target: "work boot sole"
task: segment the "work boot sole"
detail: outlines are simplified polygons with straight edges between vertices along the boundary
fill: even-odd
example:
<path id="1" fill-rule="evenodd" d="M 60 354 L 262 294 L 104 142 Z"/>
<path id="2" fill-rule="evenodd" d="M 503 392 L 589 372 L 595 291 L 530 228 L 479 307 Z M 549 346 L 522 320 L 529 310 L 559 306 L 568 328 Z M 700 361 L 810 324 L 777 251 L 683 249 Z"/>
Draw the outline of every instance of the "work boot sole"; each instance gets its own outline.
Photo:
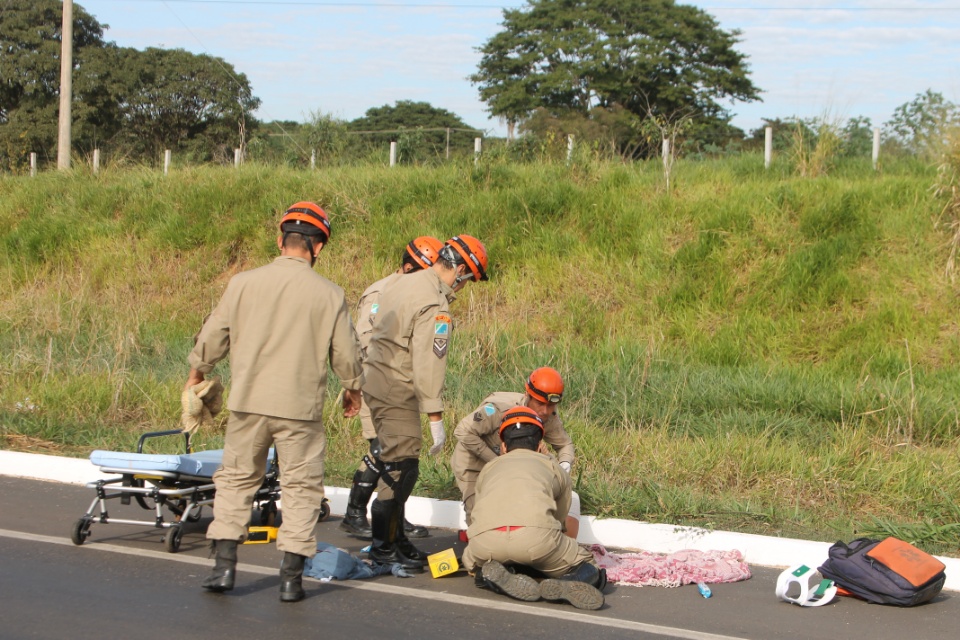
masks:
<path id="1" fill-rule="evenodd" d="M 550 601 L 566 601 L 577 609 L 594 610 L 600 609 L 604 603 L 603 593 L 593 586 L 584 582 L 553 579 L 548 579 L 540 583 L 540 593 L 543 598 Z"/>
<path id="2" fill-rule="evenodd" d="M 541 589 L 537 582 L 532 578 L 526 575 L 510 573 L 503 564 L 496 561 L 492 561 L 483 565 L 481 570 L 483 579 L 492 585 L 497 590 L 515 599 L 531 602 L 541 600 Z"/>

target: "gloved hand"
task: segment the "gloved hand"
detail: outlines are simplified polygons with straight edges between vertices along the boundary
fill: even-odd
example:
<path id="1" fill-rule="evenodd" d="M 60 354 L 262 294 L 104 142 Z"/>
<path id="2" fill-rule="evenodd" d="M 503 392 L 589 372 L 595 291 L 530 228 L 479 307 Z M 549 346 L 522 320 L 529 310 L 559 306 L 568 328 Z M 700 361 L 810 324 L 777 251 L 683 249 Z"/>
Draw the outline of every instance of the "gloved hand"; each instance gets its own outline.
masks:
<path id="1" fill-rule="evenodd" d="M 559 463 L 559 465 L 563 470 L 565 472 L 569 475 L 571 470 L 571 463 L 567 461 L 564 461 Z"/>
<path id="2" fill-rule="evenodd" d="M 213 416 L 219 413 L 222 408 L 223 402 L 222 397 L 223 387 L 219 377 L 214 377 L 193 385 L 184 390 L 181 397 L 182 410 L 181 421 L 181 428 L 186 433 L 192 434 L 203 425 L 213 425 Z"/>
<path id="3" fill-rule="evenodd" d="M 433 441 L 433 444 L 429 450 L 430 455 L 437 455 L 442 449 L 445 442 L 445 433 L 443 420 L 442 419 L 438 421 L 430 421 L 430 429 Z"/>

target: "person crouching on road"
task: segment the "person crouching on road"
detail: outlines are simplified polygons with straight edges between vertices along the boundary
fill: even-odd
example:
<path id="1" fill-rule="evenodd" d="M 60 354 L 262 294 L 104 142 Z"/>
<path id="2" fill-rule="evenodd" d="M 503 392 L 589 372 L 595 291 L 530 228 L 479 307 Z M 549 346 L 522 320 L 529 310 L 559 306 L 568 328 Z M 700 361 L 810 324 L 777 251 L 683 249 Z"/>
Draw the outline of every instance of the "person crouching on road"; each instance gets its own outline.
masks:
<path id="1" fill-rule="evenodd" d="M 185 388 L 201 383 L 217 362 L 230 355 L 233 376 L 222 464 L 213 476 L 216 492 L 213 521 L 206 532 L 216 556 L 215 565 L 201 585 L 213 593 L 234 589 L 238 544 L 246 540 L 254 495 L 263 482 L 271 443 L 279 459 L 283 514 L 276 547 L 284 553 L 281 569 L 280 601 L 295 602 L 303 599 L 302 576 L 305 559 L 316 554 L 315 528 L 323 498 L 323 464 L 326 441 L 322 420 L 328 361 L 344 389 L 344 417 L 356 416 L 361 405 L 362 369 L 360 351 L 343 290 L 313 270 L 314 261 L 330 237 L 330 222 L 325 212 L 313 202 L 297 202 L 284 213 L 277 242 L 281 255 L 270 264 L 232 276 L 218 305 L 204 323 L 189 358 L 191 368 Z"/>
<path id="2" fill-rule="evenodd" d="M 380 458 L 380 446 L 368 406 L 363 404 L 359 414 L 363 438 L 369 442 L 369 453 L 363 456 L 358 469 L 354 475 L 345 514 L 338 528 L 361 539 L 371 539 L 372 533 L 367 516 L 368 504 L 380 478 L 383 464 Z M 437 262 L 443 243 L 432 236 L 421 236 L 410 242 L 403 251 L 400 269 L 370 285 L 362 294 L 357 305 L 356 329 L 362 352 L 365 356 L 371 338 L 374 322 L 379 311 L 379 303 L 382 292 L 402 275 L 420 271 L 430 267 Z M 412 524 L 404 518 L 403 523 L 404 531 L 409 538 L 426 538 L 429 534 L 426 527 Z"/>
<path id="3" fill-rule="evenodd" d="M 488 588 L 520 600 L 533 601 L 541 599 L 567 602 L 580 609 L 599 609 L 604 601 L 602 590 L 606 583 L 605 572 L 597 567 L 591 553 L 564 534 L 565 521 L 570 508 L 572 491 L 570 477 L 551 456 L 542 451 L 543 422 L 534 410 L 527 407 L 515 407 L 505 412 L 499 429 L 502 455 L 485 465 L 477 480 L 473 520 L 468 530 L 469 541 L 462 557 L 464 568 L 476 578 L 477 586 Z M 512 572 L 512 565 L 521 565 L 547 576 L 540 584 L 530 575 Z"/>

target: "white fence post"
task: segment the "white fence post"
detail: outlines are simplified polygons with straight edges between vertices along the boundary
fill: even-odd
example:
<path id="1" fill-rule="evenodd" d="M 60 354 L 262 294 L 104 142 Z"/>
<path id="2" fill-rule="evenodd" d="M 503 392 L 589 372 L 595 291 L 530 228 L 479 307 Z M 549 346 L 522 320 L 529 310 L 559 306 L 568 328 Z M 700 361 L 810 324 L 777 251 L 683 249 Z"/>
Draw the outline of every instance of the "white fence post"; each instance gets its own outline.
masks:
<path id="1" fill-rule="evenodd" d="M 478 164 L 480 157 L 482 149 L 482 139 L 478 137 L 474 141 L 474 159 L 475 165 Z"/>
<path id="2" fill-rule="evenodd" d="M 769 169 L 772 159 L 773 128 L 769 126 L 765 128 L 764 163 L 764 167 Z"/>
<path id="3" fill-rule="evenodd" d="M 873 128 L 872 162 L 874 170 L 877 170 L 879 164 L 878 164 L 880 148 L 880 128 Z"/>
<path id="4" fill-rule="evenodd" d="M 568 134 L 567 141 L 567 163 L 571 162 L 575 141 L 574 143 L 575 138 L 574 134 Z"/>
<path id="5" fill-rule="evenodd" d="M 391 167 L 395 166 L 396 162 L 397 150 L 397 141 L 391 141 L 390 146 L 389 162 L 389 166 Z"/>
<path id="6" fill-rule="evenodd" d="M 171 150 L 167 149 L 164 153 L 163 173 L 166 175 L 168 174 L 171 163 L 172 155 Z"/>
<path id="7" fill-rule="evenodd" d="M 33 177 L 36 175 L 37 161 L 37 155 L 35 152 L 31 152 L 29 157 L 30 163 L 30 176 Z"/>
<path id="8" fill-rule="evenodd" d="M 662 159 L 664 166 L 665 171 L 669 171 L 670 165 L 670 142 L 669 138 L 665 138 L 662 143 Z"/>
<path id="9" fill-rule="evenodd" d="M 99 172 L 100 160 L 100 149 L 94 149 L 93 154 L 93 173 L 95 174 Z"/>
<path id="10" fill-rule="evenodd" d="M 316 151 L 312 150 L 311 154 L 310 165 L 311 170 L 315 169 L 316 167 Z"/>
<path id="11" fill-rule="evenodd" d="M 241 163 L 241 151 L 239 148 L 235 148 L 234 151 L 234 164 L 235 168 L 239 168 L 239 167 Z"/>

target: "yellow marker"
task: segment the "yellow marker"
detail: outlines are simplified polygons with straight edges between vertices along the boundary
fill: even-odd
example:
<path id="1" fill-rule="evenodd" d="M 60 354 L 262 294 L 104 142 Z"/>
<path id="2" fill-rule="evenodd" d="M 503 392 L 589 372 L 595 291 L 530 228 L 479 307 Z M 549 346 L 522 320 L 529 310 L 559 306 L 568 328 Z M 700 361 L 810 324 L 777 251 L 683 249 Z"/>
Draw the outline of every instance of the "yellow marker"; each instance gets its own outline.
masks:
<path id="1" fill-rule="evenodd" d="M 428 556 L 427 560 L 433 577 L 436 578 L 459 571 L 459 565 L 455 554 L 453 548 L 445 550 Z"/>
<path id="2" fill-rule="evenodd" d="M 268 543 L 276 539 L 278 528 L 276 527 L 262 526 L 252 526 L 248 528 L 248 536 L 244 543 L 245 544 L 261 544 Z"/>

